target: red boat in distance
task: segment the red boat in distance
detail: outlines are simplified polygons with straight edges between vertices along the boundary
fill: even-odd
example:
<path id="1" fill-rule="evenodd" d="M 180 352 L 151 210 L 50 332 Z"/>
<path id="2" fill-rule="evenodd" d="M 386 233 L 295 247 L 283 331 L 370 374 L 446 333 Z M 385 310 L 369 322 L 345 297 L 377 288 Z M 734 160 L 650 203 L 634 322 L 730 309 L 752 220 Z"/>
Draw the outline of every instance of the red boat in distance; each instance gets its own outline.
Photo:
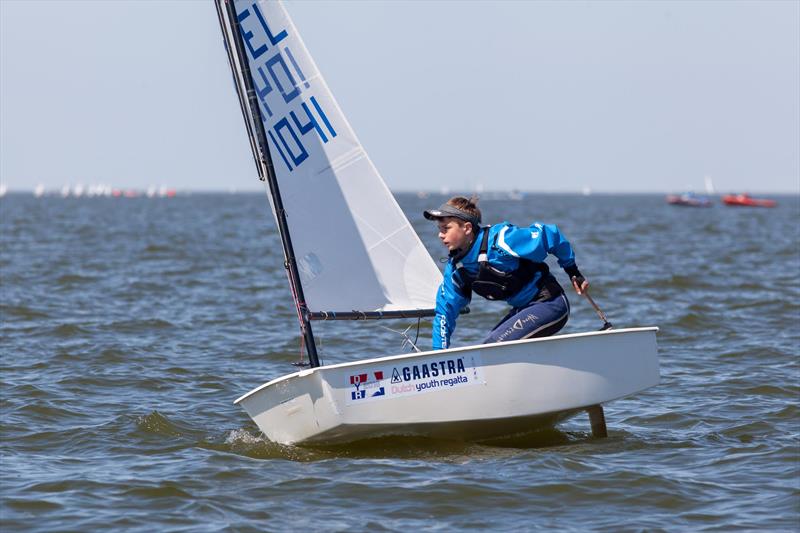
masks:
<path id="1" fill-rule="evenodd" d="M 725 205 L 734 206 L 763 207 L 767 207 L 771 208 L 776 206 L 777 202 L 773 200 L 753 198 L 746 194 L 732 194 L 722 196 L 722 201 Z"/>

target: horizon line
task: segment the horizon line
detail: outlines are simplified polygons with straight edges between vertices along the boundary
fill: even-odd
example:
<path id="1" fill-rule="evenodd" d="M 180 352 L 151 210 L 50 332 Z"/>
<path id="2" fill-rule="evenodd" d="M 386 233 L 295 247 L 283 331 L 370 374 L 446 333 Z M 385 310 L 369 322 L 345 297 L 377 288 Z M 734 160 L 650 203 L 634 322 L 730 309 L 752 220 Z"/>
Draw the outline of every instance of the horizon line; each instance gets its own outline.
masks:
<path id="1" fill-rule="evenodd" d="M 759 194 L 800 195 L 800 186 L 797 190 L 773 189 L 724 190 L 710 192 L 669 189 L 650 190 L 644 189 L 607 189 L 595 190 L 590 188 L 582 189 L 568 189 L 544 190 L 511 188 L 507 189 L 489 189 L 481 191 L 460 190 L 456 188 L 438 189 L 425 189 L 393 188 L 389 187 L 392 193 L 421 195 L 428 196 L 469 195 L 473 194 L 479 196 L 507 195 L 515 193 L 523 195 L 540 194 L 595 195 L 624 194 L 639 195 L 645 195 L 680 194 L 688 192 L 692 192 L 701 196 L 719 196 L 727 194 Z M 170 192 L 184 194 L 243 194 L 264 193 L 264 189 L 259 187 L 247 188 L 200 187 L 196 188 L 167 187 Z M 132 186 L 120 186 L 111 189 L 122 192 L 136 192 L 146 196 L 150 187 Z M 26 187 L 20 188 L 5 186 L 4 194 L 25 193 L 34 194 L 38 187 Z M 56 186 L 48 188 L 44 188 L 42 194 L 46 196 L 60 195 L 63 187 Z M 101 194 L 87 195 L 85 187 L 79 197 L 104 196 Z M 69 197 L 74 197 L 71 187 Z"/>

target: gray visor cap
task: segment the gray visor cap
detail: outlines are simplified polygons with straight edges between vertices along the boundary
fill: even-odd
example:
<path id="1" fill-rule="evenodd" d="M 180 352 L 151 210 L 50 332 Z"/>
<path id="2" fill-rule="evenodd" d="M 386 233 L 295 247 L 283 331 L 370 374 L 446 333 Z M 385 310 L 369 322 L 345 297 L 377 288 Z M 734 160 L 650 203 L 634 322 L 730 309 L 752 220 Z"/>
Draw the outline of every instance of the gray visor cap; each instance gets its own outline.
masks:
<path id="1" fill-rule="evenodd" d="M 448 204 L 442 204 L 439 208 L 427 210 L 423 213 L 424 217 L 429 220 L 435 220 L 447 217 L 454 217 L 471 223 L 476 230 L 481 226 L 481 219 Z"/>

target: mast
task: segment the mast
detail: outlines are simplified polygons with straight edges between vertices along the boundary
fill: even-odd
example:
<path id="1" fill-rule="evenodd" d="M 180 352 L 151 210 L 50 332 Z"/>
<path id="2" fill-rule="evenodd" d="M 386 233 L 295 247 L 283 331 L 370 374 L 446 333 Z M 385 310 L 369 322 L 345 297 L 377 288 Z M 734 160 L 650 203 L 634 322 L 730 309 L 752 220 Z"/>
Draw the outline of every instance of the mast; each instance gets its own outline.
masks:
<path id="1" fill-rule="evenodd" d="M 287 270 L 292 294 L 295 304 L 311 368 L 320 366 L 310 321 L 310 314 L 306 304 L 280 192 L 274 169 L 260 110 L 252 80 L 248 61 L 244 50 L 240 28 L 233 0 L 215 0 L 218 15 L 240 102 L 260 179 L 268 184 L 284 252 L 285 261 L 284 265 Z M 245 84 L 246 95 L 238 80 L 235 58 L 242 69 L 241 81 Z M 228 37 L 224 15 L 227 15 L 233 43 Z M 250 117 L 246 111 L 248 107 L 250 111 Z"/>

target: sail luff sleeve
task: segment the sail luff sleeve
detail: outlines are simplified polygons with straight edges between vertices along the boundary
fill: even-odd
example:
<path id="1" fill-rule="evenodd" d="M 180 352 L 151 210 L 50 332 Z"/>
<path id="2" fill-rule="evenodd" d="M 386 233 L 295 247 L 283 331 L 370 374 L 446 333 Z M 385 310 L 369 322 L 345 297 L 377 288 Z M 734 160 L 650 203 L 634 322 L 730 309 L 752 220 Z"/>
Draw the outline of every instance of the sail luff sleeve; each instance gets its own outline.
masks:
<path id="1" fill-rule="evenodd" d="M 231 71 L 234 87 L 237 93 L 239 103 L 248 136 L 255 165 L 258 171 L 260 181 L 265 181 L 259 160 L 259 151 L 256 139 L 251 126 L 250 121 L 245 103 L 245 95 L 242 94 L 242 88 L 238 76 L 238 72 L 233 46 L 230 40 L 226 27 L 224 8 L 221 1 L 215 0 L 215 7 L 217 11 L 225 49 Z"/>

